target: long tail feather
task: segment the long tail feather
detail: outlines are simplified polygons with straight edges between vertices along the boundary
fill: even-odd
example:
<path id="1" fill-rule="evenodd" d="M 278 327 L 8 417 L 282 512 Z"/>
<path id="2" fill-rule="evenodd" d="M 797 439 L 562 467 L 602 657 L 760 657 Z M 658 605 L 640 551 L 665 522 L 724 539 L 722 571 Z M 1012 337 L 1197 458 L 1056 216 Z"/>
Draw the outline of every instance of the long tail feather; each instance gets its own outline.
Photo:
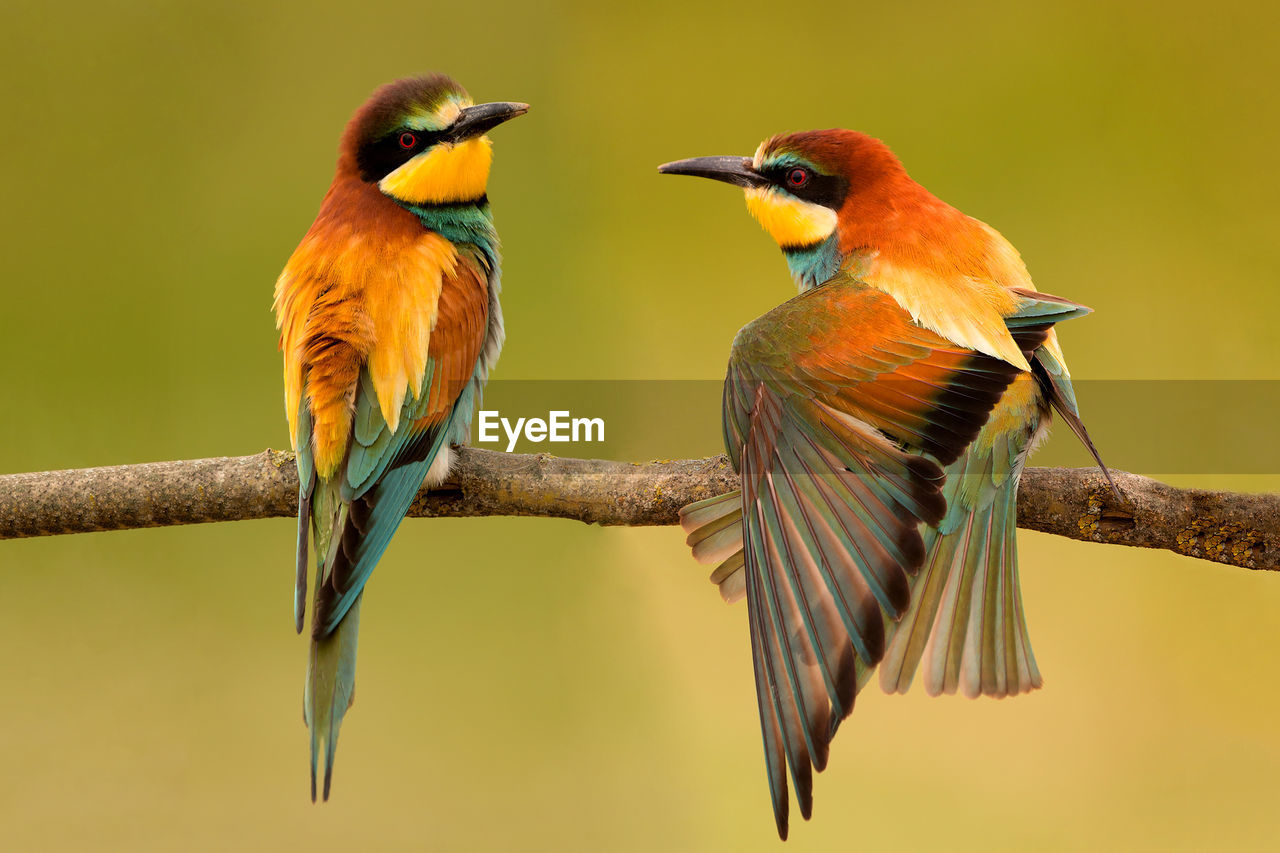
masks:
<path id="1" fill-rule="evenodd" d="M 317 797 L 317 776 L 319 756 L 323 751 L 324 761 L 322 796 L 325 801 L 329 796 L 338 736 L 343 717 L 353 702 L 356 655 L 361 595 L 355 601 L 335 630 L 323 638 L 312 639 L 304 701 L 304 717 L 311 734 L 310 742 L 311 796 L 313 803 Z"/>
<path id="2" fill-rule="evenodd" d="M 1016 479 L 1010 478 L 993 501 L 967 515 L 954 530 L 943 535 L 932 530 L 926 540 L 930 556 L 913 582 L 912 606 L 896 628 L 880 670 L 880 683 L 885 692 L 905 692 L 922 663 L 926 690 L 931 695 L 961 691 L 968 696 L 986 695 L 1000 697 L 1022 693 L 1043 685 L 1032 651 L 1021 601 L 1016 554 Z"/>
<path id="3" fill-rule="evenodd" d="M 934 530 L 926 534 L 926 547 L 931 546 L 925 563 L 912 582 L 913 591 L 909 608 L 897 625 L 891 627 L 893 635 L 879 669 L 880 686 L 887 693 L 907 693 L 928 641 L 961 537 L 954 534 L 940 542 Z"/>
<path id="4" fill-rule="evenodd" d="M 353 700 L 361 592 L 357 597 L 333 630 L 326 633 L 316 623 L 324 618 L 322 602 L 331 592 L 334 567 L 343 544 L 339 532 L 348 528 L 349 506 L 341 500 L 338 483 L 322 481 L 313 493 L 312 519 L 313 537 L 318 566 L 315 587 L 315 603 L 304 699 L 304 720 L 310 732 L 311 797 L 313 802 L 317 799 L 317 783 L 320 754 L 324 755 L 322 798 L 328 800 L 340 725 Z"/>
<path id="5" fill-rule="evenodd" d="M 1124 499 L 1089 435 L 1081 418 L 1073 387 L 1065 366 L 1049 348 L 1044 348 L 1036 353 L 1035 359 L 1031 362 L 1032 370 L 1038 385 L 1054 410 L 1093 457 L 1115 496 L 1120 500 Z"/>
<path id="6" fill-rule="evenodd" d="M 1120 500 L 1125 500 L 1115 483 L 1108 468 L 1102 459 L 1099 452 L 1093 443 L 1081 418 L 1062 403 L 1057 396 L 1051 396 L 1050 400 L 1055 411 L 1092 456 L 1114 495 Z"/>

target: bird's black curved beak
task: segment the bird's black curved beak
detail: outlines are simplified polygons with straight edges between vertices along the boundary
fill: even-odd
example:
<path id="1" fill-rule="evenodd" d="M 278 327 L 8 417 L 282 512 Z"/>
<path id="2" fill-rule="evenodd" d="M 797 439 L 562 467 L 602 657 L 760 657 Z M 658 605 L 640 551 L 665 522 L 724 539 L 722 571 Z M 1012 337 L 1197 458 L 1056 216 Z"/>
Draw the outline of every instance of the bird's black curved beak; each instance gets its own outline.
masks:
<path id="1" fill-rule="evenodd" d="M 509 120 L 524 114 L 529 110 L 529 104 L 514 102 L 491 102 L 463 108 L 457 118 L 447 130 L 449 141 L 457 142 L 476 137 Z"/>
<path id="2" fill-rule="evenodd" d="M 698 157 L 666 163 L 658 167 L 659 173 L 696 176 L 708 178 L 747 188 L 761 187 L 770 184 L 769 180 L 754 169 L 750 158 L 730 156 L 714 156 L 710 157 Z"/>

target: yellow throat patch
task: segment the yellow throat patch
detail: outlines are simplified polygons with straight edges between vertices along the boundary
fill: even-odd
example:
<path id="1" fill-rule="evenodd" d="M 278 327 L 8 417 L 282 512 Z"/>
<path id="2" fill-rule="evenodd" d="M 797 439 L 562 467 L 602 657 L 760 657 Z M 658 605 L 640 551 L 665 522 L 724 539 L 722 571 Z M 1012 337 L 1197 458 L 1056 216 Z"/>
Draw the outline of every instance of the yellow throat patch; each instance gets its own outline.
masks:
<path id="1" fill-rule="evenodd" d="M 401 201 L 413 204 L 439 204 L 476 200 L 485 194 L 492 160 L 492 144 L 487 136 L 479 136 L 454 144 L 439 144 L 408 161 L 384 177 L 379 183 L 379 188 L 385 193 Z"/>
<path id="2" fill-rule="evenodd" d="M 750 188 L 745 191 L 747 207 L 751 213 L 782 248 L 794 248 L 812 245 L 826 239 L 834 232 L 837 224 L 837 213 L 830 208 L 798 199 L 772 187 Z"/>

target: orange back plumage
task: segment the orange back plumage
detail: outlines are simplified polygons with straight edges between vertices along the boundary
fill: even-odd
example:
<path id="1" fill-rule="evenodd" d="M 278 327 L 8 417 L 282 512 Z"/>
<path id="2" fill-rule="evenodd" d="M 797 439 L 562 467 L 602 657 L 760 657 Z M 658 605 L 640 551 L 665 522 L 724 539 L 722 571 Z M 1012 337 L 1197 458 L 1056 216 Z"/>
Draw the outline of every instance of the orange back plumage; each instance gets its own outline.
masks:
<path id="1" fill-rule="evenodd" d="M 440 235 L 423 229 L 416 217 L 357 176 L 344 140 L 344 151 L 319 215 L 291 257 L 276 284 L 275 301 L 284 365 L 286 408 L 294 447 L 298 447 L 297 421 L 304 390 L 313 420 L 313 452 L 318 472 L 327 477 L 340 462 L 350 430 L 353 398 L 361 367 L 367 362 L 384 420 L 395 430 L 405 396 L 421 388 L 443 280 L 455 273 L 458 257 L 453 245 Z"/>

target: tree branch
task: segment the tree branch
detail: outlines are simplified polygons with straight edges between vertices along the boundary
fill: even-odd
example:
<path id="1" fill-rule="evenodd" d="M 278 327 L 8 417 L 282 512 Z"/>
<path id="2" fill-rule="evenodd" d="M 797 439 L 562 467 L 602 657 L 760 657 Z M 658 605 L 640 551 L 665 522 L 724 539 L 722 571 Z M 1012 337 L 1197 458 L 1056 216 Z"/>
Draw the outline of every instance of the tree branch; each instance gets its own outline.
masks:
<path id="1" fill-rule="evenodd" d="M 0 539 L 296 515 L 298 482 L 293 454 L 269 450 L 256 455 L 0 476 Z M 1127 501 L 1118 501 L 1094 469 L 1029 468 L 1024 474 L 1018 501 L 1018 526 L 1079 540 L 1155 548 L 1251 569 L 1280 570 L 1280 496 L 1175 488 L 1139 475 L 1112 472 Z M 724 456 L 695 460 L 634 463 L 510 454 L 460 447 L 452 476 L 441 488 L 420 492 L 409 513 L 413 517 L 524 516 L 565 518 L 605 525 L 674 525 L 680 506 L 736 488 L 739 480 Z"/>

